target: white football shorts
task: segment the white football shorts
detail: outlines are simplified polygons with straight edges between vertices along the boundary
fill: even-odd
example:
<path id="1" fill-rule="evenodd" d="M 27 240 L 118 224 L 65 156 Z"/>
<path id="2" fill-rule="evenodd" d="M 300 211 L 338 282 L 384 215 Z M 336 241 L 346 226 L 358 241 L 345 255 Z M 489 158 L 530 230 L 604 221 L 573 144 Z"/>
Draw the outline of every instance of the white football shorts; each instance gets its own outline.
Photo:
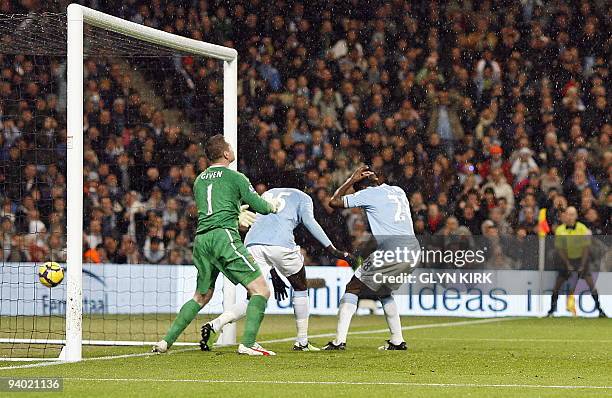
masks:
<path id="1" fill-rule="evenodd" d="M 258 245 L 252 245 L 247 247 L 247 249 L 261 269 L 263 274 L 268 274 L 270 270 L 270 267 L 274 267 L 284 278 L 295 274 L 301 270 L 303 266 L 304 260 L 300 250 L 300 246 L 296 246 L 291 249 L 280 246 Z"/>

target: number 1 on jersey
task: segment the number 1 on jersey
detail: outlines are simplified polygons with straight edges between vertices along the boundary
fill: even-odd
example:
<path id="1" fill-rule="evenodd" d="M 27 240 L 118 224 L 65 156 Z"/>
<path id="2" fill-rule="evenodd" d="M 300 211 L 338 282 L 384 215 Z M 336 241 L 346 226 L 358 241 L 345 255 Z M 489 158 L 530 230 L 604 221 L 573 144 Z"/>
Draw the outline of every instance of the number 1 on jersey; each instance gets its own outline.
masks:
<path id="1" fill-rule="evenodd" d="M 211 183 L 207 188 L 207 215 L 211 215 L 213 214 L 212 201 L 212 192 L 213 184 Z"/>

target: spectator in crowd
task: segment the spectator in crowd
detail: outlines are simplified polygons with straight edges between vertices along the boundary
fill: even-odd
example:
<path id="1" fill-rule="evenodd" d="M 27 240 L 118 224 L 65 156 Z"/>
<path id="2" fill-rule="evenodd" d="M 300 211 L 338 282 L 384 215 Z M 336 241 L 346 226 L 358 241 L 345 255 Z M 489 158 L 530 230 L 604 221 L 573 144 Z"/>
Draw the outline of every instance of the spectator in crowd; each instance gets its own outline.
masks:
<path id="1" fill-rule="evenodd" d="M 166 254 L 163 242 L 160 238 L 155 236 L 151 237 L 147 237 L 144 245 L 143 252 L 145 260 L 149 263 L 154 264 L 160 263 L 164 258 Z"/>
<path id="2" fill-rule="evenodd" d="M 575 205 L 580 219 L 595 231 L 610 232 L 612 212 L 612 129 L 610 121 L 609 46 L 603 39 L 610 30 L 610 7 L 602 2 L 584 1 L 590 11 L 586 15 L 573 2 L 527 2 L 506 5 L 493 2 L 353 2 L 349 5 L 297 2 L 301 16 L 297 20 L 286 2 L 259 8 L 238 0 L 230 13 L 223 3 L 177 2 L 170 7 L 156 7 L 149 2 L 134 0 L 119 10 L 101 1 L 100 10 L 173 33 L 235 47 L 239 53 L 239 168 L 248 175 L 260 192 L 293 170 L 305 173 L 317 216 L 325 230 L 349 246 L 368 241 L 368 223 L 359 212 L 332 213 L 328 207 L 329 195 L 354 168 L 366 162 L 388 183 L 400 186 L 409 194 L 415 230 L 426 234 L 483 233 L 483 222 L 494 233 L 519 237 L 534 233 L 539 208 L 548 208 L 549 224 L 557 224 L 560 209 Z M 220 63 L 195 57 L 128 59 L 162 101 L 155 106 L 144 99 L 130 74 L 113 60 L 92 56 L 85 60 L 84 122 L 85 246 L 106 260 L 119 263 L 189 263 L 195 217 L 191 187 L 196 177 L 208 164 L 198 144 L 222 128 L 222 70 Z M 64 245 L 66 210 L 66 117 L 63 106 L 64 66 L 56 57 L 36 56 L 0 51 L 0 192 L 3 260 L 24 261 L 43 255 L 61 258 Z M 6 3 L 6 13 L 51 11 L 36 2 Z M 313 263 L 323 263 L 326 259 L 309 237 L 297 236 Z M 188 123 L 176 124 L 168 109 L 177 109 Z M 175 15 L 189 15 L 189 22 Z"/>

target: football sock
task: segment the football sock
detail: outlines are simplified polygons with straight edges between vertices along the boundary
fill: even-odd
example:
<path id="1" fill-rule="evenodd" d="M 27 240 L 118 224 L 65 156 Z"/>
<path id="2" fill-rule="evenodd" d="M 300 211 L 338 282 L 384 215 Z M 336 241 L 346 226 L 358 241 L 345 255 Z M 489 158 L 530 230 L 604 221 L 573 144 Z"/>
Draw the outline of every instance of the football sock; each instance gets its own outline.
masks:
<path id="1" fill-rule="evenodd" d="M 341 301 L 339 308 L 338 317 L 338 321 L 336 337 L 333 343 L 337 345 L 341 343 L 346 343 L 347 336 L 350 324 L 352 317 L 357 310 L 358 298 L 355 294 L 349 293 L 345 293 Z"/>
<path id="2" fill-rule="evenodd" d="M 170 346 L 174 343 L 187 326 L 193 321 L 202 307 L 202 306 L 192 299 L 191 299 L 182 306 L 180 311 L 176 318 L 173 322 L 165 337 L 163 338 L 168 344 Z"/>
<path id="3" fill-rule="evenodd" d="M 294 313 L 296 318 L 297 338 L 297 342 L 302 345 L 306 345 L 308 341 L 307 332 L 308 334 L 309 312 L 308 293 L 305 289 L 304 291 L 294 291 L 293 296 L 293 303 Z"/>
<path id="4" fill-rule="evenodd" d="M 386 319 L 391 335 L 390 342 L 396 346 L 404 341 L 402 331 L 400 317 L 396 302 L 392 296 L 388 296 L 381 299 L 382 304 Z"/>
<path id="5" fill-rule="evenodd" d="M 241 342 L 245 346 L 250 348 L 254 345 L 259 328 L 264 317 L 264 313 L 267 305 L 267 298 L 260 295 L 252 295 L 249 301 L 246 312 L 246 323 Z"/>
<path id="6" fill-rule="evenodd" d="M 594 298 L 595 305 L 595 309 L 601 311 L 601 310 L 598 293 L 596 292 L 591 292 L 593 300 Z"/>
<path id="7" fill-rule="evenodd" d="M 557 303 L 559 294 L 556 292 L 554 293 L 552 293 L 551 299 L 551 303 L 550 312 L 555 312 L 557 308 Z"/>
<path id="8" fill-rule="evenodd" d="M 215 333 L 219 333 L 224 326 L 229 323 L 237 321 L 244 317 L 246 315 L 248 302 L 243 302 L 232 305 L 219 316 L 210 322 L 212 326 Z"/>
<path id="9" fill-rule="evenodd" d="M 567 311 L 571 313 L 575 316 L 576 316 L 576 312 L 575 297 L 573 294 L 574 293 L 569 292 L 566 297 L 566 307 Z"/>

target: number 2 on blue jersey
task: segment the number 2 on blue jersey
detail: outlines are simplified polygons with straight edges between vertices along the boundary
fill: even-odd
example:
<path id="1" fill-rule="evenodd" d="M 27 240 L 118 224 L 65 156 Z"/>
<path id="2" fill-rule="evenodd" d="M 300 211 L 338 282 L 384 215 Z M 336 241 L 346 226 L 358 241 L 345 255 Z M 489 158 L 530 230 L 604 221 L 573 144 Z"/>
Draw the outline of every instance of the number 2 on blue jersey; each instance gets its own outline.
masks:
<path id="1" fill-rule="evenodd" d="M 405 221 L 407 216 L 410 214 L 409 204 L 407 198 L 403 195 L 399 195 L 389 194 L 388 197 L 391 200 L 396 204 L 396 209 L 394 219 L 395 222 Z"/>

